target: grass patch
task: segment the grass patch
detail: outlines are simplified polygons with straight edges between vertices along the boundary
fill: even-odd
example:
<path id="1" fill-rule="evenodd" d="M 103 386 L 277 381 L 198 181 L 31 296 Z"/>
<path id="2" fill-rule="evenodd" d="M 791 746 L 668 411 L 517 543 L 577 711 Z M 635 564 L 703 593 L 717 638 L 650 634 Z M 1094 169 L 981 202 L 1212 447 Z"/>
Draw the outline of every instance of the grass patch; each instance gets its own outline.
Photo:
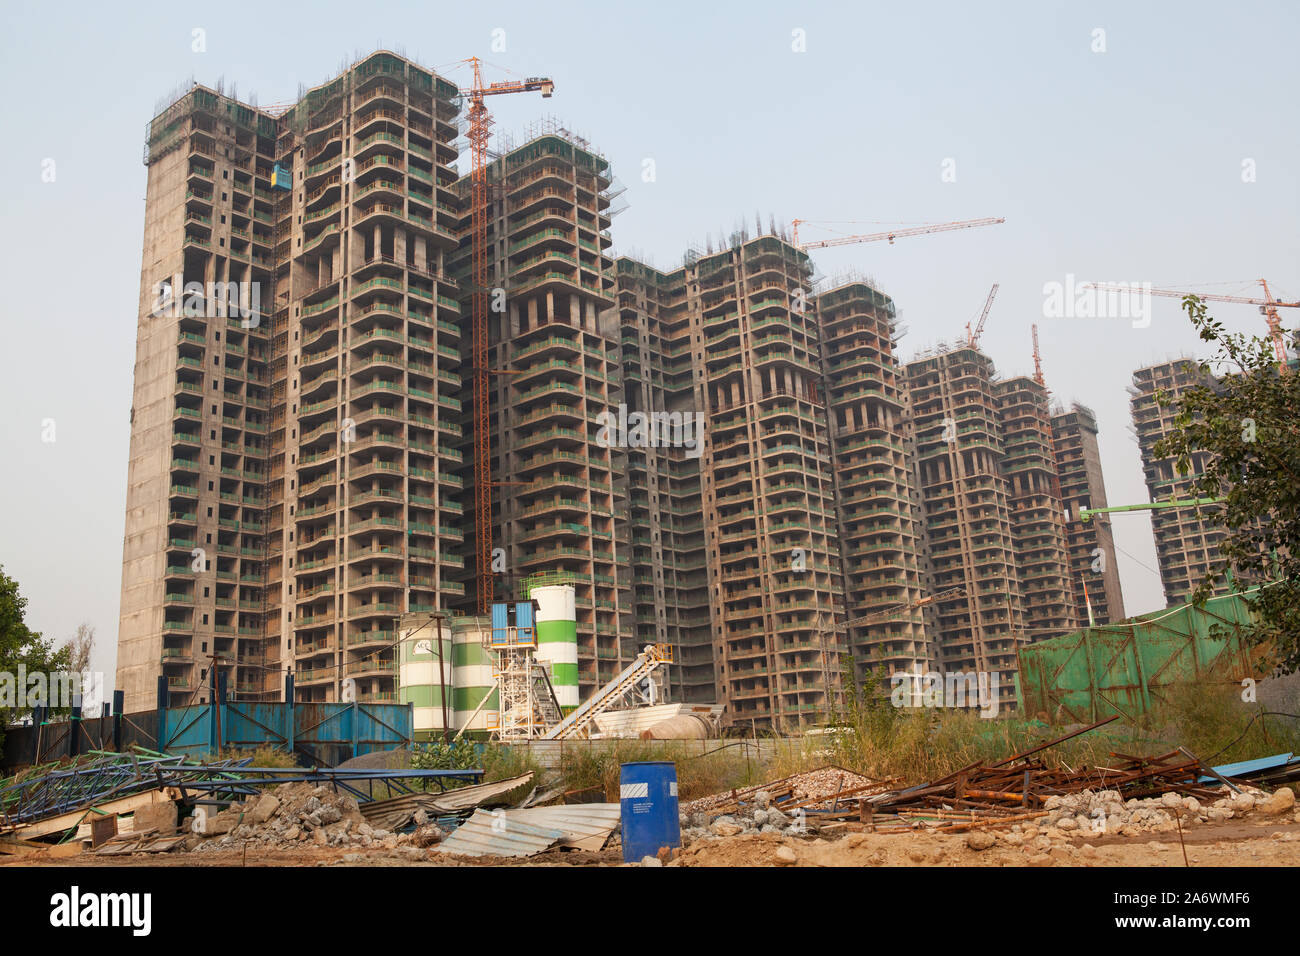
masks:
<path id="1" fill-rule="evenodd" d="M 286 768 L 298 766 L 296 757 L 287 751 L 267 745 L 256 748 L 230 748 L 215 754 L 208 754 L 196 759 L 199 763 L 207 763 L 219 760 L 242 760 L 252 757 L 250 766 L 270 768 Z"/>
<path id="2" fill-rule="evenodd" d="M 770 778 L 770 763 L 756 757 L 741 743 L 701 754 L 679 743 L 659 741 L 615 740 L 605 744 L 564 748 L 560 773 L 566 791 L 600 788 L 609 802 L 617 802 L 621 764 L 631 762 L 669 761 L 676 765 L 679 799 L 685 801 L 731 789 L 751 786 Z"/>
<path id="3" fill-rule="evenodd" d="M 908 785 L 938 779 L 977 762 L 995 763 L 1063 735 L 1072 727 L 1016 717 L 985 719 L 970 710 L 896 708 L 879 692 L 874 679 L 870 677 L 858 688 L 848 679 L 845 709 L 836 722 L 836 730 L 820 738 L 806 738 L 799 743 L 799 753 L 784 756 L 779 763 L 791 772 L 827 761 L 872 777 L 899 777 Z M 1073 769 L 1113 764 L 1112 752 L 1155 756 L 1183 747 L 1207 763 L 1222 764 L 1300 749 L 1300 720 L 1265 715 L 1263 705 L 1241 701 L 1239 686 L 1209 679 L 1168 686 L 1154 710 L 1133 720 L 1125 718 L 1063 742 L 1037 755 L 1047 766 Z"/>

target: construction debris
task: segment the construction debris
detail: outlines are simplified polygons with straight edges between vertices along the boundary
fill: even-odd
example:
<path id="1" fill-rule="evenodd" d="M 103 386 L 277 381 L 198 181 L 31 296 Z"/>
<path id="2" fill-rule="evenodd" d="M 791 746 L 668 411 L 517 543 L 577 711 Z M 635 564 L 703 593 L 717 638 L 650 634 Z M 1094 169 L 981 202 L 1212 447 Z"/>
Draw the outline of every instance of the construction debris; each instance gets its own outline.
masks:
<path id="1" fill-rule="evenodd" d="M 762 792 L 767 801 L 780 804 L 785 808 L 826 809 L 835 805 L 838 800 L 873 791 L 886 789 L 893 780 L 877 780 L 834 765 L 796 774 L 747 789 L 730 791 L 696 800 L 683 805 L 680 809 L 686 814 L 709 813 L 718 814 L 736 810 L 743 804 L 751 802 Z"/>
<path id="2" fill-rule="evenodd" d="M 370 846 L 378 844 L 391 848 L 411 841 L 380 827 L 373 827 L 364 817 L 356 800 L 348 794 L 340 794 L 320 785 L 298 783 L 281 785 L 272 791 L 231 806 L 210 817 L 202 813 L 204 806 L 196 810 L 194 831 L 200 837 L 210 838 L 192 844 L 196 851 L 223 849 L 243 844 L 273 846 L 280 848 L 318 846 Z"/>
<path id="3" fill-rule="evenodd" d="M 427 818 L 465 813 L 481 807 L 514 803 L 512 797 L 531 782 L 534 773 L 529 772 L 519 776 L 496 782 L 465 787 L 441 793 L 416 793 L 361 805 L 361 812 L 370 824 L 389 830 L 401 829 L 414 821 L 422 824 L 425 820 L 414 820 L 421 810 Z"/>
<path id="4" fill-rule="evenodd" d="M 438 852 L 466 856 L 530 857 L 556 846 L 598 852 L 620 824 L 621 808 L 619 803 L 588 804 L 491 810 L 478 810 L 438 848 Z"/>
<path id="5" fill-rule="evenodd" d="M 129 753 L 93 752 L 69 764 L 42 766 L 16 776 L 0 785 L 0 833 L 12 832 L 25 840 L 68 833 L 91 816 L 130 814 L 155 802 L 175 798 L 204 807 L 247 801 L 272 788 L 299 784 L 328 787 L 332 792 L 349 794 L 356 803 L 370 802 L 378 792 L 386 798 L 393 792 L 410 794 L 434 784 L 449 797 L 448 784 L 475 783 L 484 775 L 482 770 L 267 768 L 251 766 L 251 758 L 194 763 L 185 758 L 135 748 Z"/>
<path id="6" fill-rule="evenodd" d="M 521 857 L 534 855 L 552 847 L 564 837 L 564 831 L 551 827 L 538 826 L 525 822 L 517 821 L 506 827 L 500 814 L 479 809 L 475 811 L 472 817 L 458 828 L 435 852 L 465 856 Z"/>
<path id="7" fill-rule="evenodd" d="M 501 811 L 499 815 L 507 827 L 522 823 L 545 829 L 556 829 L 562 833 L 558 845 L 581 850 L 598 851 L 604 847 L 611 833 L 618 829 L 621 819 L 621 807 L 619 803 L 596 803 L 590 804 L 524 808 Z"/>
<path id="8" fill-rule="evenodd" d="M 1074 770 L 1048 767 L 1037 755 L 1065 741 L 1113 721 L 1115 716 L 1077 729 L 996 763 L 974 763 L 938 780 L 898 789 L 894 780 L 874 780 L 837 767 L 826 767 L 745 789 L 715 795 L 682 805 L 683 840 L 748 835 L 797 836 L 839 827 L 852 821 L 875 833 L 906 833 L 922 829 L 951 833 L 973 833 L 990 828 L 1037 833 L 1040 826 L 1066 832 L 1137 834 L 1144 831 L 1164 832 L 1192 822 L 1221 821 L 1254 810 L 1266 797 L 1234 774 L 1250 774 L 1275 780 L 1300 768 L 1290 754 L 1219 768 L 1209 767 L 1184 748 L 1146 758 L 1113 752 L 1114 765 Z M 1280 816 L 1294 809 L 1294 793 L 1284 787 L 1272 796 L 1268 811 Z M 971 836 L 975 844 L 990 845 L 984 837 Z"/>

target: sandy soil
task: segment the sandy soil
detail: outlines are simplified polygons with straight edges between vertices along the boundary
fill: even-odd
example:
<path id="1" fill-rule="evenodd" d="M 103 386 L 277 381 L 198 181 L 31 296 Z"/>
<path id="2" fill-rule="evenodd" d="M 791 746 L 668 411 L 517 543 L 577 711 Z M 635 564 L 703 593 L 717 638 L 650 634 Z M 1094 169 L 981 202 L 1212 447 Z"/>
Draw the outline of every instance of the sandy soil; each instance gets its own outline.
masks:
<path id="1" fill-rule="evenodd" d="M 832 836 L 793 838 L 772 834 L 699 840 L 682 851 L 668 866 L 1209 866 L 1300 866 L 1300 824 L 1260 818 L 1197 826 L 1185 832 L 1181 846 L 1177 833 L 1145 834 L 1131 838 L 1116 836 L 1054 840 L 1049 850 L 1026 845 L 1012 846 L 1002 836 L 988 849 L 972 850 L 966 834 L 879 834 L 862 832 L 859 824 L 852 824 Z M 457 858 L 413 848 L 386 849 L 308 848 L 288 850 L 251 849 L 243 850 L 106 857 L 88 853 L 66 858 L 53 858 L 45 851 L 21 857 L 0 857 L 0 866 L 146 866 L 150 867 L 267 866 L 621 866 L 621 853 L 617 848 L 594 852 L 554 850 L 522 861 L 493 858 Z"/>
<path id="2" fill-rule="evenodd" d="M 851 833 L 834 840 L 794 840 L 765 835 L 703 841 L 687 848 L 675 864 L 689 866 L 1076 866 L 1300 866 L 1300 824 L 1261 821 L 1198 827 L 1184 834 L 1184 844 L 1180 845 L 1177 833 L 1145 834 L 1134 838 L 1110 837 L 1056 841 L 1048 852 L 1027 845 L 1012 846 L 1000 841 L 984 851 L 970 849 L 966 835 L 926 833 L 900 834 Z M 778 856 L 783 845 L 789 852 Z M 1183 846 L 1188 858 L 1184 864 Z"/>

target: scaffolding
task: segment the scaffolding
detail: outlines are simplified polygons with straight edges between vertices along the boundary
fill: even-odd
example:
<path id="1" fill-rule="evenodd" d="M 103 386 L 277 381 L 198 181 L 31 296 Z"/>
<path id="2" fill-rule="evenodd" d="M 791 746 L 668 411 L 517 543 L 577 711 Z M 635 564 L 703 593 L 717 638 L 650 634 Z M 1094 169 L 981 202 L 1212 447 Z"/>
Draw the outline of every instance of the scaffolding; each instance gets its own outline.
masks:
<path id="1" fill-rule="evenodd" d="M 540 736 L 547 728 L 539 707 L 535 673 L 540 666 L 535 660 L 536 636 L 533 628 L 509 627 L 502 629 L 495 628 L 485 631 L 484 648 L 495 655 L 492 668 L 498 696 L 499 706 L 495 726 L 489 716 L 488 728 L 496 739 L 506 740 L 529 739 Z"/>

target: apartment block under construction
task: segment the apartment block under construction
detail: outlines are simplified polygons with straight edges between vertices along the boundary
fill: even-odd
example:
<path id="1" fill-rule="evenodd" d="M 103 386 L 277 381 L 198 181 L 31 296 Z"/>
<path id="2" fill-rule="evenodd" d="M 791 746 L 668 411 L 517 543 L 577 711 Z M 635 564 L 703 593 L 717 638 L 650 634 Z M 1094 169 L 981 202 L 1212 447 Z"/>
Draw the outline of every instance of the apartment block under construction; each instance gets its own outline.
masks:
<path id="1" fill-rule="evenodd" d="M 706 416 L 706 440 L 700 460 L 712 636 L 719 694 L 733 722 L 756 727 L 782 725 L 827 715 L 838 677 L 837 619 L 842 612 L 842 587 L 828 427 L 820 369 L 820 339 L 815 310 L 808 301 L 812 270 L 807 255 L 775 236 L 761 236 L 686 263 L 685 274 L 696 402 Z"/>
<path id="2" fill-rule="evenodd" d="M 649 425 L 644 442 L 628 445 L 628 472 L 633 604 L 637 645 L 662 642 L 674 646 L 675 662 L 668 675 L 668 690 L 676 699 L 691 703 L 715 702 L 717 671 L 710 628 L 710 588 L 706 560 L 700 458 L 706 435 L 702 432 L 690 435 L 692 442 L 657 439 L 673 436 L 672 428 L 698 422 L 692 358 L 690 317 L 686 307 L 686 269 L 667 274 L 625 256 L 615 263 L 624 385 L 628 416 L 641 415 Z"/>
<path id="3" fill-rule="evenodd" d="M 1192 454 L 1187 474 L 1179 474 L 1174 457 L 1159 457 L 1154 449 L 1158 441 L 1170 433 L 1180 397 L 1192 386 L 1206 383 L 1194 361 L 1182 359 L 1136 369 L 1129 392 L 1133 422 L 1150 499 L 1155 502 L 1201 497 L 1193 485 L 1207 465 L 1207 454 L 1199 452 Z M 1216 516 L 1217 505 L 1152 510 L 1151 521 L 1166 602 L 1170 605 L 1186 601 L 1220 559 L 1219 547 L 1227 532 Z M 1226 593 L 1230 587 L 1223 580 L 1216 586 L 1215 594 Z M 1157 392 L 1167 395 L 1167 405 L 1161 406 L 1157 401 Z"/>
<path id="4" fill-rule="evenodd" d="M 1026 629 L 1026 610 L 1011 510 L 1010 487 L 1003 471 L 1007 456 L 997 406 L 992 360 L 976 348 L 963 345 L 916 359 L 906 366 L 917 445 L 916 471 L 925 524 L 925 549 L 929 558 L 931 586 L 935 592 L 961 591 L 935 603 L 936 661 L 942 671 L 997 673 L 1002 706 L 1012 704 L 1017 647 L 1031 638 Z"/>
<path id="5" fill-rule="evenodd" d="M 548 122 L 493 156 L 484 169 L 486 204 L 474 216 L 472 180 L 456 172 L 460 90 L 403 57 L 377 52 L 275 113 L 194 86 L 152 122 L 117 678 L 130 710 L 154 707 L 160 676 L 171 704 L 206 701 L 221 679 L 237 698 L 278 699 L 290 678 L 299 701 L 396 700 L 398 620 L 409 612 L 474 613 L 486 599 L 516 599 L 520 583 L 551 573 L 575 586 L 580 697 L 611 680 L 648 642 L 673 646 L 666 688 L 676 701 L 721 704 L 732 727 L 789 729 L 824 722 L 839 703 L 846 654 L 856 676 L 925 670 L 998 672 L 1001 708 L 1012 706 L 1016 647 L 1083 622 L 1073 586 L 1083 551 L 1111 545 L 1103 533 L 1076 538 L 1065 500 L 1103 501 L 1094 426 L 1053 428 L 1045 386 L 1028 377 L 996 381 L 991 360 L 971 344 L 901 361 L 895 303 L 866 278 L 820 286 L 807 253 L 777 232 L 734 234 L 720 249 L 692 250 L 669 272 L 610 253 L 618 187 L 608 161 L 587 142 Z M 159 318 L 154 286 L 188 282 L 259 291 L 261 308 L 212 318 L 204 309 Z M 487 420 L 491 520 L 480 527 L 471 447 Z M 487 297 L 485 368 L 470 350 L 474 293 Z M 1104 585 L 1093 611 L 1122 613 L 1117 579 Z M 488 374 L 487 408 L 475 405 L 474 376 Z M 483 239 L 485 282 L 476 281 L 475 237 Z"/>
<path id="6" fill-rule="evenodd" d="M 1008 486 L 1008 501 L 1023 601 L 1024 622 L 1031 640 L 1039 636 L 1063 633 L 1087 623 L 1076 615 L 1069 571 L 1067 532 L 1051 424 L 1050 401 L 1046 387 L 1033 377 L 1017 376 L 996 382 L 994 391 L 1005 456 L 1001 467 Z"/>
<path id="7" fill-rule="evenodd" d="M 1074 620 L 1104 624 L 1123 620 L 1125 616 L 1111 523 L 1108 515 L 1098 515 L 1086 522 L 1079 519 L 1080 508 L 1104 508 L 1108 506 L 1097 438 L 1098 427 L 1095 415 L 1090 408 L 1076 402 L 1067 410 L 1056 410 L 1052 417 L 1052 435 L 1062 503 L 1068 516 L 1067 539 Z"/>
<path id="8" fill-rule="evenodd" d="M 286 672 L 293 670 L 300 700 L 339 699 L 341 681 L 353 677 L 359 699 L 394 700 L 393 620 L 402 612 L 438 608 L 464 592 L 460 493 L 460 304 L 443 259 L 457 244 L 454 209 L 456 87 L 401 57 L 377 52 L 275 116 L 203 87 L 193 87 L 151 122 L 145 156 L 148 178 L 117 677 L 129 710 L 153 707 L 160 675 L 174 704 L 209 700 L 223 672 L 229 692 L 240 697 L 280 697 Z M 188 297 L 179 317 L 156 308 L 154 289 L 174 276 L 199 288 L 251 288 L 261 307 L 233 316 L 211 296 Z"/>
<path id="9" fill-rule="evenodd" d="M 480 588 L 499 574 L 507 585 L 547 572 L 560 572 L 576 589 L 579 690 L 583 696 L 608 681 L 636 657 L 631 592 L 628 528 L 627 449 L 602 437 L 603 417 L 623 404 L 619 328 L 608 248 L 614 183 L 606 159 L 557 132 L 544 132 L 493 161 L 487 168 L 490 196 L 486 213 L 489 288 L 496 290 L 488 324 L 493 491 L 493 569 L 472 568 Z M 463 277 L 470 272 L 469 182 L 458 183 L 462 213 L 456 268 Z"/>
<path id="10" fill-rule="evenodd" d="M 842 597 L 830 441 L 821 376 L 821 345 L 807 256 L 774 235 L 737 238 L 721 252 L 687 254 L 682 266 L 668 274 L 626 257 L 616 264 L 628 411 L 667 425 L 659 434 L 684 440 L 640 443 L 629 451 L 637 640 L 673 640 L 677 662 L 669 686 L 688 702 L 722 702 L 732 723 L 747 727 L 795 726 L 825 718 L 838 688 Z"/>
<path id="11" fill-rule="evenodd" d="M 402 613 L 436 610 L 464 592 L 460 455 L 460 304 L 444 258 L 457 245 L 454 200 L 455 87 L 400 58 L 379 53 L 307 96 L 281 117 L 276 160 L 293 181 L 277 200 L 277 287 L 271 322 L 273 395 L 267 578 L 269 624 L 279 624 L 281 661 L 293 663 L 300 701 L 338 700 L 340 680 L 352 678 L 360 700 L 396 700 L 395 618 Z"/>
<path id="12" fill-rule="evenodd" d="M 929 669 L 935 656 L 921 603 L 928 592 L 924 576 L 920 500 L 914 478 L 915 434 L 909 413 L 907 382 L 896 353 L 899 330 L 893 301 L 866 281 L 853 280 L 823 291 L 816 298 L 836 492 L 837 526 L 843 569 L 846 639 L 860 678 L 868 667 L 885 675 Z"/>

